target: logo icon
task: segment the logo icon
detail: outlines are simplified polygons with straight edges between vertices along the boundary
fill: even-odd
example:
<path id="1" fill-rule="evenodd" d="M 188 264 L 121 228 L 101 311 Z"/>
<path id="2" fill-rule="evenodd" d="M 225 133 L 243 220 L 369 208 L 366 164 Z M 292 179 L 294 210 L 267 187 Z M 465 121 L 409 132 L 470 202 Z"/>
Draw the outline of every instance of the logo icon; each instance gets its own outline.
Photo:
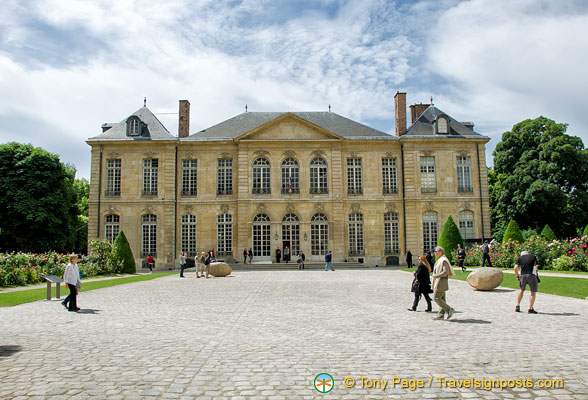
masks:
<path id="1" fill-rule="evenodd" d="M 321 373 L 315 377 L 314 382 L 315 389 L 320 393 L 327 393 L 331 391 L 333 389 L 334 385 L 334 381 L 333 377 L 329 374 L 325 373 Z"/>

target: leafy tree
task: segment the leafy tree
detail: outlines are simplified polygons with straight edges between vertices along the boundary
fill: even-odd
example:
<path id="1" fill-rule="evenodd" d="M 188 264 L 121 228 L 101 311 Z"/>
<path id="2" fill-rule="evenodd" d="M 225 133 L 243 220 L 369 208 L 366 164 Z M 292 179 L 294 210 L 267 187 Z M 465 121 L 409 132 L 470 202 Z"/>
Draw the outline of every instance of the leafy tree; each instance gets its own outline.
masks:
<path id="1" fill-rule="evenodd" d="M 0 146 L 0 251 L 20 250 L 38 252 L 53 250 L 64 252 L 75 250 L 77 224 L 79 211 L 76 205 L 76 197 L 73 187 L 75 169 L 60 162 L 59 157 L 40 148 L 36 148 L 31 145 L 12 142 Z"/>
<path id="2" fill-rule="evenodd" d="M 503 245 L 504 244 L 508 243 L 509 239 L 512 239 L 514 241 L 518 241 L 519 243 L 523 243 L 524 241 L 523 236 L 518 224 L 515 220 L 511 220 L 508 225 L 502 241 Z"/>
<path id="3" fill-rule="evenodd" d="M 501 230 L 509 220 L 515 219 L 525 228 L 548 225 L 564 236 L 575 235 L 576 226 L 588 223 L 588 215 L 584 212 L 588 207 L 588 155 L 580 138 L 566 134 L 567 125 L 559 123 L 544 117 L 539 117 L 533 120 L 525 120 L 513 126 L 512 130 L 504 133 L 494 152 L 494 170 L 489 174 L 491 213 L 495 232 Z"/>
<path id="4" fill-rule="evenodd" d="M 446 256 L 454 263 L 456 258 L 455 256 L 458 244 L 464 245 L 463 240 L 461 234 L 452 217 L 453 216 L 449 216 L 443 227 L 441 234 L 438 240 L 438 245 L 444 248 Z"/>
<path id="5" fill-rule="evenodd" d="M 526 241 L 528 239 L 539 235 L 537 231 L 535 229 L 529 228 L 530 229 L 522 230 L 523 239 Z"/>
<path id="6" fill-rule="evenodd" d="M 584 229 L 582 236 L 584 236 L 588 235 L 588 225 L 586 225 L 586 227 Z"/>
<path id="7" fill-rule="evenodd" d="M 109 263 L 113 266 L 120 266 L 120 272 L 131 274 L 136 272 L 136 266 L 134 257 L 128 241 L 123 231 L 121 230 L 116 238 L 112 247 L 112 252 L 109 258 Z"/>
<path id="8" fill-rule="evenodd" d="M 551 242 L 552 241 L 557 239 L 556 235 L 555 234 L 548 224 L 546 224 L 541 233 L 540 236 L 544 237 L 546 239 Z"/>

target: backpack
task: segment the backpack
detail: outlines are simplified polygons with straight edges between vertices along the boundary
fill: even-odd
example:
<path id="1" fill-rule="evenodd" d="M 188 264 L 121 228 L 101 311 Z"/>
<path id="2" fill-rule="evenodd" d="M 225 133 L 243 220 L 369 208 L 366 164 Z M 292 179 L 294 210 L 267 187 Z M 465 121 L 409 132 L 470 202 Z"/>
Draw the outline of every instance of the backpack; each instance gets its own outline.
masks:
<path id="1" fill-rule="evenodd" d="M 482 245 L 482 251 L 483 253 L 487 253 L 489 252 L 489 248 L 488 243 L 487 245 L 486 243 Z"/>

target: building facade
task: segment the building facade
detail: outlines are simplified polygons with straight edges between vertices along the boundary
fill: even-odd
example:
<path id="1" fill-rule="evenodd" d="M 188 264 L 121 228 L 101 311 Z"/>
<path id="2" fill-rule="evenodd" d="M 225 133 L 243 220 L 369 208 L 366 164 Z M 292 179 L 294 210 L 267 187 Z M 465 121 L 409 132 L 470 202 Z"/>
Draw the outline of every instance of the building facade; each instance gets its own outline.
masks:
<path id="1" fill-rule="evenodd" d="M 180 101 L 178 137 L 172 136 L 145 105 L 120 123 L 102 125 L 103 133 L 88 140 L 92 154 L 88 237 L 113 241 L 120 230 L 124 230 L 138 264 L 151 253 L 158 269 L 166 269 L 176 264 L 180 250 L 188 254 L 213 249 L 219 257 L 231 262 L 242 262 L 243 249 L 253 248 L 254 262 L 275 260 L 275 249 L 289 248 L 292 255 L 303 249 L 309 260 L 323 260 L 326 252 L 332 251 L 334 260 L 381 266 L 402 263 L 408 250 L 417 255 L 434 247 L 445 221 L 451 214 L 465 240 L 480 240 L 491 235 L 485 151 L 485 145 L 490 139 L 473 131 L 473 124 L 459 122 L 432 105 L 410 105 L 411 125 L 407 128 L 406 93 L 396 93 L 396 134 L 389 135 L 330 112 L 246 112 L 199 132 L 189 134 L 189 101 Z"/>

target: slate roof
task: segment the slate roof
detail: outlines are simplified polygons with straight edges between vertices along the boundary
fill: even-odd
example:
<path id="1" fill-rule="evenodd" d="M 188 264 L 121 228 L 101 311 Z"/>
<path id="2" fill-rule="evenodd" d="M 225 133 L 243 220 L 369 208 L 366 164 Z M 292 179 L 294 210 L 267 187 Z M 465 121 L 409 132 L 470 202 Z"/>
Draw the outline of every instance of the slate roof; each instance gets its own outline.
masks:
<path id="1" fill-rule="evenodd" d="M 267 123 L 288 113 L 284 112 L 245 112 L 218 124 L 191 135 L 181 140 L 231 140 L 253 130 L 262 125 Z M 347 139 L 398 139 L 398 138 L 356 122 L 332 112 L 290 112 L 295 115 L 311 123 Z"/>
<path id="2" fill-rule="evenodd" d="M 88 139 L 89 141 L 96 140 L 150 140 L 173 139 L 178 139 L 170 133 L 150 110 L 145 106 L 144 106 L 120 122 L 118 123 L 104 124 L 105 127 L 112 126 L 111 128 L 99 135 Z M 127 136 L 127 119 L 133 116 L 135 116 L 139 118 L 143 125 L 142 131 L 140 136 Z"/>
<path id="3" fill-rule="evenodd" d="M 441 110 L 434 106 L 429 106 L 407 130 L 403 137 L 439 137 L 443 136 L 447 137 L 472 138 L 484 138 L 485 136 L 481 135 L 450 116 Z M 449 118 L 449 134 L 436 134 L 434 123 L 439 115 L 443 115 Z"/>

